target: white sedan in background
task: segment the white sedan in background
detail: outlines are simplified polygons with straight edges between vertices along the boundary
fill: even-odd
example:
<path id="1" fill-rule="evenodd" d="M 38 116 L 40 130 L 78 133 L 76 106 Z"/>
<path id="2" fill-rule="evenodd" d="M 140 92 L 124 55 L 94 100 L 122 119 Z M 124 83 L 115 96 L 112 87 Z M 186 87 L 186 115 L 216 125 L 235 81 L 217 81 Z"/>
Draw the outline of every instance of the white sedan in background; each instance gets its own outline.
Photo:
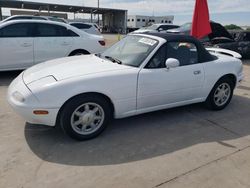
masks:
<path id="1" fill-rule="evenodd" d="M 33 20 L 17 20 L 13 21 L 10 21 L 0 24 L 0 71 L 13 70 L 18 70 L 25 69 L 36 64 L 52 59 L 70 56 L 94 53 L 102 52 L 105 48 L 105 42 L 102 36 L 95 35 L 91 35 L 76 28 L 67 24 L 56 22 L 51 21 Z"/>
<path id="2" fill-rule="evenodd" d="M 178 28 L 179 27 L 178 25 L 174 25 L 169 23 L 168 24 L 166 23 L 163 23 L 159 24 L 154 24 L 148 27 L 144 27 L 137 30 L 131 33 L 136 34 L 142 34 L 158 32 L 166 31 L 170 29 Z"/>
<path id="3" fill-rule="evenodd" d="M 76 22 L 73 22 L 69 23 L 69 24 L 77 28 L 90 34 L 101 35 L 101 34 L 97 25 L 93 23 L 86 23 Z"/>
<path id="4" fill-rule="evenodd" d="M 208 107 L 214 110 L 223 110 L 230 102 L 235 88 L 243 78 L 243 68 L 241 60 L 225 55 L 210 53 L 195 39 L 189 36 L 160 34 L 134 35 L 129 35 L 102 53 L 94 55 L 71 57 L 50 61 L 37 65 L 23 72 L 13 81 L 8 90 L 8 100 L 12 107 L 30 123 L 52 126 L 60 125 L 68 135 L 75 139 L 82 140 L 90 139 L 100 134 L 112 118 L 122 118 L 158 110 L 196 103 L 205 102 Z"/>

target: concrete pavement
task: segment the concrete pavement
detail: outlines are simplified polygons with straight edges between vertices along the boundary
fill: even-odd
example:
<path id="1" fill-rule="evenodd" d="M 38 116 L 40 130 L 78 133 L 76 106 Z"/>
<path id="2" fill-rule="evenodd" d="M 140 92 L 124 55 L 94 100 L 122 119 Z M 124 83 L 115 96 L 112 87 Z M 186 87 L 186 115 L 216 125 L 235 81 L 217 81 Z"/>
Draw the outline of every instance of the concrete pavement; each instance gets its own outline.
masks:
<path id="1" fill-rule="evenodd" d="M 60 129 L 26 124 L 24 120 L 13 112 L 7 103 L 5 98 L 7 87 L 11 81 L 20 72 L 10 72 L 0 73 L 0 187 L 7 188 L 66 188 L 71 187 L 78 188 L 139 188 L 166 187 L 175 188 L 179 187 L 202 188 L 216 187 L 229 188 L 234 187 L 241 188 L 250 187 L 250 68 L 250 60 L 244 66 L 246 79 L 236 91 L 232 103 L 225 110 L 218 112 L 209 111 L 199 104 L 151 113 L 143 115 L 120 120 L 115 120 L 101 136 L 93 140 L 85 142 L 77 142 L 64 135 Z"/>

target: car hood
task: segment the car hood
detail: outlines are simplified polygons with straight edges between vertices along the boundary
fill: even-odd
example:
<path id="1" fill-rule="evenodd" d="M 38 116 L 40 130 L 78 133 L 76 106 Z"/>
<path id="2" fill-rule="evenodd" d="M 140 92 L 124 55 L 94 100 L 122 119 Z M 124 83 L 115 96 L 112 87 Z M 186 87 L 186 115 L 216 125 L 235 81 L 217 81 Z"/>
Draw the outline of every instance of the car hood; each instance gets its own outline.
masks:
<path id="1" fill-rule="evenodd" d="M 177 29 L 171 29 L 167 30 L 167 33 L 182 34 L 189 35 L 190 34 L 190 30 L 183 30 L 179 28 L 175 28 Z"/>
<path id="2" fill-rule="evenodd" d="M 172 33 L 179 33 L 181 31 L 177 28 L 175 29 L 171 29 L 167 30 L 167 32 Z"/>
<path id="3" fill-rule="evenodd" d="M 78 76 L 82 76 L 92 74 L 96 74 L 111 71 L 115 71 L 132 68 L 128 66 L 124 65 L 120 65 L 106 60 L 104 60 L 94 55 L 85 55 L 81 56 L 77 56 L 58 59 L 39 64 L 32 67 L 24 71 L 23 78 L 25 84 L 29 84 L 33 82 L 49 76 L 52 76 L 58 81 Z"/>

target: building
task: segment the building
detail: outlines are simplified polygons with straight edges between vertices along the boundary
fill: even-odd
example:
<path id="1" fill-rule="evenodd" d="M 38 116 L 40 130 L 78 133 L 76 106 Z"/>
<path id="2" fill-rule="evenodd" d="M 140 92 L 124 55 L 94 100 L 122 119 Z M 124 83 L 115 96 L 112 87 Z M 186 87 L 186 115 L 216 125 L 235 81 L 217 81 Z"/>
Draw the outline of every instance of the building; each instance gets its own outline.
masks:
<path id="1" fill-rule="evenodd" d="M 174 20 L 174 16 L 164 16 L 160 17 L 156 16 L 149 16 L 133 15 L 128 15 L 127 22 L 127 27 L 130 28 L 139 28 L 151 25 L 151 24 L 162 23 L 167 23 L 172 24 Z"/>
<path id="2" fill-rule="evenodd" d="M 96 15 L 102 19 L 98 19 L 99 25 L 103 25 L 103 28 L 108 32 L 118 32 L 125 33 L 127 29 L 127 10 L 116 9 L 108 8 L 88 7 L 82 6 L 67 5 L 61 4 L 46 3 L 27 1 L 11 0 L 5 1 L 7 0 L 0 0 L 0 21 L 2 18 L 2 8 L 7 8 L 12 10 L 20 10 L 24 11 L 31 10 L 35 13 L 37 14 L 41 14 L 45 12 L 48 13 L 45 15 L 54 15 L 55 13 L 59 13 L 64 17 L 65 17 L 65 13 L 68 14 L 73 14 L 75 18 L 75 14 L 80 14 L 87 15 L 90 17 L 90 21 L 91 21 L 95 20 L 92 18 Z M 19 11 L 15 11 L 16 15 Z"/>

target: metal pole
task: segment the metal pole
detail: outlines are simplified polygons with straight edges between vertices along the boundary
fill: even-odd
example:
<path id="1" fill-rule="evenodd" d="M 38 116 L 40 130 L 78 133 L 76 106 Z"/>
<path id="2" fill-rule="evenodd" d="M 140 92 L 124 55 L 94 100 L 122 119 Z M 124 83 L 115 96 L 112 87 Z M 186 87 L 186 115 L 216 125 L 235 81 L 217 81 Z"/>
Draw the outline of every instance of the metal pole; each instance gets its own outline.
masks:
<path id="1" fill-rule="evenodd" d="M 47 8 L 48 12 L 48 16 L 50 16 L 50 6 L 48 4 Z"/>
<path id="2" fill-rule="evenodd" d="M 100 5 L 100 1 L 98 0 L 98 11 L 97 9 L 98 13 L 98 27 L 100 24 L 100 20 L 99 11 Z"/>
<path id="3" fill-rule="evenodd" d="M 91 8 L 91 23 L 93 23 L 93 12 Z"/>
<path id="4" fill-rule="evenodd" d="M 128 15 L 128 11 L 126 9 L 125 14 L 124 27 L 124 33 L 127 34 L 127 23 Z"/>
<path id="5" fill-rule="evenodd" d="M 2 20 L 2 7 L 0 7 L 0 20 Z"/>

